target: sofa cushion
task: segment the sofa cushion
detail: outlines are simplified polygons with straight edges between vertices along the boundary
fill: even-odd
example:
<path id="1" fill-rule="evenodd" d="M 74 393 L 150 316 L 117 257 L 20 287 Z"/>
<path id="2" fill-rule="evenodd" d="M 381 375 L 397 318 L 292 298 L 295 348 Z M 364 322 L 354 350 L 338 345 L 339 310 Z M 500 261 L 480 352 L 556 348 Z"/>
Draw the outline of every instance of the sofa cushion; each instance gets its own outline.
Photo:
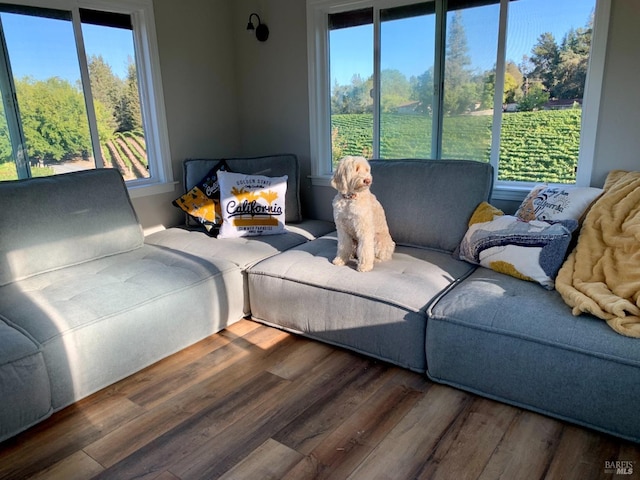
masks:
<path id="1" fill-rule="evenodd" d="M 24 333 L 0 319 L 0 398 L 2 402 L 0 409 L 0 442 L 14 435 L 49 416 L 52 412 L 50 382 L 42 353 L 36 343 Z"/>
<path id="2" fill-rule="evenodd" d="M 120 173 L 113 169 L 96 169 L 46 177 L 0 182 L 0 263 L 0 285 L 59 268 L 139 248 L 143 242 L 143 234 Z"/>
<path id="3" fill-rule="evenodd" d="M 557 292 L 544 290 L 536 285 L 485 269 L 478 269 L 431 307 L 427 324 L 426 349 L 429 375 L 432 379 L 512 404 L 550 415 L 640 442 L 640 418 L 637 407 L 640 396 L 640 350 L 637 339 L 624 337 L 611 330 L 603 321 L 587 315 L 574 317 Z"/>
<path id="4" fill-rule="evenodd" d="M 335 227 L 333 223 L 319 220 L 305 220 L 294 225 L 286 225 L 286 233 L 279 235 L 259 236 L 240 238 L 214 238 L 210 237 L 200 230 L 191 230 L 183 228 L 171 228 L 159 231 L 149 235 L 145 238 L 145 243 L 164 247 L 193 254 L 205 259 L 222 259 L 235 264 L 243 270 L 259 261 L 285 251 L 333 231 Z"/>
<path id="5" fill-rule="evenodd" d="M 417 371 L 425 371 L 424 339 L 426 318 L 425 311 L 431 301 L 458 279 L 469 273 L 473 267 L 455 259 L 448 253 L 412 247 L 398 246 L 392 260 L 375 264 L 371 272 L 362 273 L 355 270 L 354 264 L 340 267 L 330 263 L 336 254 L 337 238 L 335 234 L 331 234 L 260 262 L 248 270 L 249 295 L 252 315 L 254 319 L 330 343 L 354 350 Z"/>
<path id="6" fill-rule="evenodd" d="M 293 226 L 287 226 L 285 234 L 224 239 L 211 237 L 199 230 L 195 231 L 179 228 L 172 228 L 149 235 L 144 242 L 149 244 L 188 253 L 204 259 L 223 260 L 233 263 L 243 271 L 250 266 L 262 260 L 306 242 L 333 230 L 333 223 L 315 220 L 306 220 Z M 250 307 L 248 289 L 245 281 L 244 288 L 244 294 L 243 311 L 245 315 L 250 315 Z"/>
<path id="7" fill-rule="evenodd" d="M 196 342 L 224 328 L 227 324 L 243 317 L 243 274 L 236 265 L 223 259 L 205 258 L 159 246 L 145 245 L 132 251 L 41 274 L 0 288 L 0 302 L 3 316 L 14 325 L 29 333 L 40 346 L 52 381 L 52 404 L 54 409 L 59 409 Z"/>
<path id="8" fill-rule="evenodd" d="M 300 189 L 300 177 L 298 159 L 293 153 L 267 156 L 240 158 L 228 158 L 224 159 L 232 172 L 255 175 L 261 175 L 275 177 L 287 175 L 287 191 L 285 204 L 286 216 L 286 223 L 302 221 L 302 217 L 299 193 Z M 184 175 L 184 184 L 185 192 L 189 190 L 213 167 L 222 159 L 188 159 L 183 163 Z M 188 225 L 196 225 L 192 223 Z"/>
<path id="9" fill-rule="evenodd" d="M 467 223 L 478 204 L 489 199 L 493 178 L 493 170 L 490 164 L 463 160 L 370 160 L 372 169 L 373 181 L 371 189 L 384 208 L 391 235 L 396 244 L 426 247 L 453 252 L 459 244 L 467 229 Z"/>

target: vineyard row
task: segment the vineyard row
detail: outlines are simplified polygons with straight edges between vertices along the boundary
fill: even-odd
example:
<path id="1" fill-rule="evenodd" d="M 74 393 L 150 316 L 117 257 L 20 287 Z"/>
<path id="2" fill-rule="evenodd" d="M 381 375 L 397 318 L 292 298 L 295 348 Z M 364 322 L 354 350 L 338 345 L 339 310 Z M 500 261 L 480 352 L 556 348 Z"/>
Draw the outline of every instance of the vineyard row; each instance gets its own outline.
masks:
<path id="1" fill-rule="evenodd" d="M 499 167 L 498 180 L 567 183 L 574 183 L 579 147 L 581 120 L 581 111 L 577 109 L 569 110 L 511 113 L 503 116 L 501 134 Z M 383 114 L 381 121 L 380 158 L 431 158 L 431 117 L 417 115 Z M 467 159 L 488 162 L 490 155 L 492 116 L 453 116 L 444 118 L 442 145 L 443 158 Z M 332 135 L 334 162 L 345 155 L 359 155 L 370 156 L 372 151 L 373 118 L 371 114 L 332 115 Z"/>

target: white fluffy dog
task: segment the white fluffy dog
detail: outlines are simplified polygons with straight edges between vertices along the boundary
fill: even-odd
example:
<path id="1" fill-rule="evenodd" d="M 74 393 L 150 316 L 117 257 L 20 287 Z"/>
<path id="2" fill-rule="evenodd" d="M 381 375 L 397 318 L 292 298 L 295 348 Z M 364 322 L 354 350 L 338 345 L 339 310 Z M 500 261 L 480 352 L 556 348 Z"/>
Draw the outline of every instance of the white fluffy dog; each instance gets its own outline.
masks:
<path id="1" fill-rule="evenodd" d="M 341 159 L 330 183 L 338 192 L 332 203 L 334 216 L 338 237 L 337 255 L 333 261 L 334 265 L 344 265 L 352 258 L 357 258 L 357 271 L 364 272 L 372 270 L 374 262 L 389 260 L 392 256 L 395 245 L 390 235 L 383 207 L 369 189 L 372 183 L 371 169 L 367 160 L 363 157 L 347 156 Z"/>

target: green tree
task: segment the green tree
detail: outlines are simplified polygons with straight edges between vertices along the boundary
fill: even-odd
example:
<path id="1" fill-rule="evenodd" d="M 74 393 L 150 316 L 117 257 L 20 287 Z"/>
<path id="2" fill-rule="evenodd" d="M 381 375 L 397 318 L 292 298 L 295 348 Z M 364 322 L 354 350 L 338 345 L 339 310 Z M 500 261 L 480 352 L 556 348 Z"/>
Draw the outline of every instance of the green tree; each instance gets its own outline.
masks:
<path id="1" fill-rule="evenodd" d="M 505 68 L 505 73 L 502 103 L 517 103 L 523 96 L 521 88 L 524 77 L 518 66 L 513 61 L 507 61 Z M 483 80 L 483 88 L 481 108 L 493 108 L 495 85 L 495 70 L 485 72 Z"/>
<path id="2" fill-rule="evenodd" d="M 398 70 L 392 69 L 386 69 L 381 71 L 381 108 L 382 112 L 390 112 L 399 106 L 407 103 L 410 99 L 412 91 L 411 86 L 405 75 Z"/>
<path id="3" fill-rule="evenodd" d="M 550 97 L 541 82 L 534 82 L 529 85 L 527 93 L 518 104 L 518 111 L 532 111 L 540 109 L 547 101 L 548 103 Z"/>
<path id="4" fill-rule="evenodd" d="M 481 82 L 475 82 L 470 68 L 471 64 L 471 59 L 468 54 L 468 44 L 460 10 L 456 10 L 451 18 L 448 30 L 445 57 L 445 67 L 444 112 L 451 114 L 460 114 L 474 109 L 476 102 L 480 104 L 482 88 Z"/>
<path id="5" fill-rule="evenodd" d="M 13 155 L 11 143 L 9 135 L 8 127 L 4 110 L 4 105 L 2 101 L 0 101 L 0 164 L 10 161 L 13 161 Z"/>
<path id="6" fill-rule="evenodd" d="M 119 112 L 119 131 L 128 131 L 137 130 L 142 128 L 142 118 L 136 69 L 134 61 L 130 61 L 128 65 L 127 77 L 125 78 L 123 93 L 121 99 L 121 108 Z"/>
<path id="7" fill-rule="evenodd" d="M 360 75 L 358 74 L 352 76 L 350 85 L 342 85 L 334 84 L 331 102 L 333 114 L 364 113 L 371 110 L 372 100 L 370 93 L 372 85 L 372 80 L 364 81 Z"/>
<path id="8" fill-rule="evenodd" d="M 505 103 L 514 103 L 519 101 L 523 97 L 522 88 L 524 80 L 524 76 L 517 64 L 512 61 L 507 61 L 505 71 L 504 100 Z"/>
<path id="9" fill-rule="evenodd" d="M 121 109 L 121 101 L 124 91 L 124 86 L 123 81 L 114 74 L 110 65 L 106 63 L 101 55 L 97 56 L 93 55 L 89 58 L 88 65 L 92 95 L 95 103 L 99 102 L 102 107 L 95 107 L 105 109 L 110 115 L 112 120 L 107 124 L 111 134 L 118 129 L 119 110 Z"/>
<path id="10" fill-rule="evenodd" d="M 15 82 L 29 157 L 49 161 L 58 161 L 76 155 L 86 155 L 91 149 L 87 117 L 83 95 L 67 81 L 54 76 L 44 81 L 37 81 L 27 77 Z"/>
<path id="11" fill-rule="evenodd" d="M 417 110 L 422 113 L 432 114 L 433 93 L 434 91 L 433 72 L 433 68 L 430 68 L 422 74 L 418 76 L 412 90 L 411 99 L 419 101 L 419 103 Z"/>
<path id="12" fill-rule="evenodd" d="M 529 61 L 533 64 L 533 69 L 531 73 L 533 77 L 540 80 L 546 90 L 552 94 L 556 85 L 556 73 L 560 58 L 560 50 L 552 33 L 546 32 L 539 36 L 537 41 L 532 50 L 532 55 Z"/>
<path id="13" fill-rule="evenodd" d="M 560 49 L 559 60 L 556 72 L 556 88 L 554 93 L 557 98 L 573 99 L 574 98 L 582 98 L 584 94 L 584 87 L 586 80 L 592 33 L 592 25 L 588 25 L 586 28 L 572 29 L 564 36 Z"/>

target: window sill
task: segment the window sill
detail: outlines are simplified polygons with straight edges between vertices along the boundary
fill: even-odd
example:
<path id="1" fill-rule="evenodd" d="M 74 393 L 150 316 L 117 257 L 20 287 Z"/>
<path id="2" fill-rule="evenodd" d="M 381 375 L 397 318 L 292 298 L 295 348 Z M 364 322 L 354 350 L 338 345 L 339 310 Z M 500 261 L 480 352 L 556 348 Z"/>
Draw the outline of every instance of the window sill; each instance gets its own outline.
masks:
<path id="1" fill-rule="evenodd" d="M 128 190 L 130 198 L 138 198 L 166 193 L 175 192 L 175 186 L 180 182 L 174 181 L 170 182 L 162 183 L 131 185 L 127 185 Z"/>
<path id="2" fill-rule="evenodd" d="M 311 175 L 307 178 L 310 178 L 313 186 L 316 186 L 331 187 L 331 178 L 333 178 L 329 175 Z"/>
<path id="3" fill-rule="evenodd" d="M 523 185 L 501 184 L 495 185 L 493 189 L 491 198 L 498 200 L 516 201 L 521 202 L 533 188 L 534 184 L 526 184 L 521 184 Z M 331 175 L 312 175 L 307 178 L 310 178 L 313 186 L 331 187 Z"/>
<path id="4" fill-rule="evenodd" d="M 506 184 L 498 184 L 493 187 L 491 198 L 493 200 L 514 201 L 521 202 L 524 200 L 535 184 L 524 184 L 520 185 Z"/>

